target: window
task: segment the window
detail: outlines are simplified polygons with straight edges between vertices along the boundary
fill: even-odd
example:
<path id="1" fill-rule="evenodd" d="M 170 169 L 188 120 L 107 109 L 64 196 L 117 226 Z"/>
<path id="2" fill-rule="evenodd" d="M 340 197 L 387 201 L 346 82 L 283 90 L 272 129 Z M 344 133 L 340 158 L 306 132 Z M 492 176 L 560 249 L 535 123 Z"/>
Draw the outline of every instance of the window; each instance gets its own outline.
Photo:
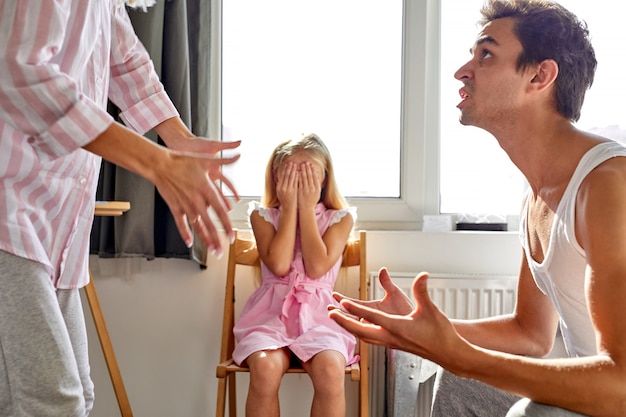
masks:
<path id="1" fill-rule="evenodd" d="M 302 133 L 315 132 L 330 146 L 340 188 L 358 208 L 360 228 L 392 230 L 419 230 L 423 214 L 472 213 L 517 214 L 526 183 L 492 136 L 481 130 L 459 125 L 457 105 L 460 83 L 453 78 L 454 71 L 469 59 L 468 51 L 479 29 L 476 25 L 482 0 L 325 0 L 314 2 L 299 0 L 222 0 L 213 16 L 216 44 L 213 51 L 216 92 L 212 132 L 225 140 L 242 139 L 241 159 L 228 174 L 245 200 L 234 209 L 232 217 L 238 227 L 246 227 L 245 202 L 262 193 L 264 169 L 270 152 L 281 140 L 298 137 Z M 588 21 L 599 61 L 595 84 L 588 93 L 579 126 L 617 139 L 626 136 L 616 99 L 626 94 L 626 86 L 618 80 L 622 44 L 626 43 L 626 27 L 617 20 L 624 15 L 626 4 L 609 0 L 561 0 L 564 5 Z"/>
<path id="2" fill-rule="evenodd" d="M 285 139 L 298 139 L 302 133 L 316 132 L 331 149 L 342 193 L 351 197 L 399 197 L 399 178 L 402 40 L 402 3 L 397 0 L 382 5 L 370 0 L 330 0 L 314 2 L 287 0 L 260 2 L 256 0 L 223 0 L 222 122 L 224 140 L 242 138 L 242 164 L 253 173 L 262 174 L 272 149 Z M 250 175 L 245 178 L 238 177 L 239 191 L 248 196 L 256 196 L 264 187 L 263 175 Z"/>
<path id="3" fill-rule="evenodd" d="M 387 228 L 416 228 L 421 216 L 416 210 L 421 205 L 414 202 L 415 188 L 405 182 L 406 159 L 415 151 L 402 144 L 406 129 L 402 124 L 403 98 L 403 0 L 392 0 L 382 3 L 372 0 L 329 0 L 314 2 L 283 0 L 260 2 L 253 0 L 222 0 L 221 106 L 222 136 L 224 140 L 242 139 L 240 160 L 228 174 L 235 181 L 239 194 L 256 200 L 263 189 L 265 167 L 271 151 L 281 141 L 300 137 L 304 133 L 313 132 L 318 134 L 330 148 L 340 189 L 359 210 L 359 226 Z"/>
<path id="4" fill-rule="evenodd" d="M 264 174 L 267 161 L 274 147 L 284 140 L 300 138 L 303 133 L 317 133 L 331 149 L 338 183 L 343 194 L 354 199 L 373 198 L 400 200 L 400 174 L 402 79 L 402 1 L 398 0 L 381 3 L 371 0 L 329 0 L 314 2 L 287 0 L 260 2 L 256 0 L 224 0 L 222 7 L 222 136 L 224 140 L 242 139 L 241 158 L 230 174 L 236 181 L 238 191 L 242 196 L 257 198 L 264 188 Z"/>

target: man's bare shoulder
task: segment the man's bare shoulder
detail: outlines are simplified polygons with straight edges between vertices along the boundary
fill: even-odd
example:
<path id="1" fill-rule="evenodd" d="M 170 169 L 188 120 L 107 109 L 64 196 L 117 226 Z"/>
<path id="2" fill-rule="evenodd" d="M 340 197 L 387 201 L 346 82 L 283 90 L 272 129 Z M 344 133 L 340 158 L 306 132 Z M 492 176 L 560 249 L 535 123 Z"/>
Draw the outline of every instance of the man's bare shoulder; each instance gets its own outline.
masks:
<path id="1" fill-rule="evenodd" d="M 626 154 L 612 157 L 601 163 L 589 173 L 581 185 L 581 191 L 587 189 L 610 189 L 614 188 L 618 191 L 622 192 L 625 190 L 621 187 L 626 187 Z"/>
<path id="2" fill-rule="evenodd" d="M 590 172 L 582 182 L 579 188 L 576 201 L 576 233 L 582 247 L 591 247 L 589 239 L 599 242 L 617 239 L 620 243 L 616 246 L 622 247 L 626 242 L 626 237 L 620 232 L 626 229 L 626 155 L 609 158 L 600 164 Z"/>

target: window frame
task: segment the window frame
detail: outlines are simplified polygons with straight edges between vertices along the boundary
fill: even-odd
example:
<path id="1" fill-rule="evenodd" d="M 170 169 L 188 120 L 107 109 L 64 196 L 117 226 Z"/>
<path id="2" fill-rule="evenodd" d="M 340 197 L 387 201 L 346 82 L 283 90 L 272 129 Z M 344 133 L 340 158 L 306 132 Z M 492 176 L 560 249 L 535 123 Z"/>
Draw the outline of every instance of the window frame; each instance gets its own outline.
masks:
<path id="1" fill-rule="evenodd" d="M 349 198 L 349 203 L 358 208 L 357 228 L 371 230 L 421 230 L 423 215 L 439 214 L 439 130 L 440 58 L 439 54 L 440 0 L 403 0 L 402 81 L 400 176 L 400 198 Z M 211 76 L 209 131 L 212 138 L 222 138 L 221 119 L 221 60 L 222 0 L 212 2 Z M 230 216 L 234 227 L 248 228 L 247 203 L 255 198 L 244 198 L 234 205 Z M 233 178 L 235 186 L 237 181 Z"/>

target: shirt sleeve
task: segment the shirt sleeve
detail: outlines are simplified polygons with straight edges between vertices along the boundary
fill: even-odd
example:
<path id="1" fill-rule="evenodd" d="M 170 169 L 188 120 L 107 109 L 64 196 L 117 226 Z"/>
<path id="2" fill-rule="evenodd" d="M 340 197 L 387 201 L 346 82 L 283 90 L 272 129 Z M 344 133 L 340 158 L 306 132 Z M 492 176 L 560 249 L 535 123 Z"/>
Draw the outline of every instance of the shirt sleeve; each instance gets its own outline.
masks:
<path id="1" fill-rule="evenodd" d="M 109 97 L 118 107 L 121 111 L 120 116 L 127 126 L 142 134 L 167 119 L 178 116 L 178 112 L 165 91 L 154 68 L 153 63 L 147 51 L 136 35 L 125 7 L 115 7 L 113 15 L 113 26 L 111 38 L 111 76 L 109 92 Z"/>
<path id="2" fill-rule="evenodd" d="M 112 117 L 92 101 L 81 93 L 75 80 L 66 74 L 57 62 L 58 55 L 64 46 L 67 28 L 70 23 L 71 1 L 18 0 L 0 0 L 0 106 L 0 117 L 2 121 L 26 136 L 30 145 L 35 149 L 42 159 L 50 159 L 70 153 L 94 139 L 112 123 Z"/>

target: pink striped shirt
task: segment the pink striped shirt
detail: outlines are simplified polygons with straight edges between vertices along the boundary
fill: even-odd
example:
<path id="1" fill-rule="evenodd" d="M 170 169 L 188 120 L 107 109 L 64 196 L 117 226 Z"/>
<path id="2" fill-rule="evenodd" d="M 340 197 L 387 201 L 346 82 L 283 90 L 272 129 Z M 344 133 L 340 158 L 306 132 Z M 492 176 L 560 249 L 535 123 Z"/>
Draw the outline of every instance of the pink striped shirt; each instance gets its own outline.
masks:
<path id="1" fill-rule="evenodd" d="M 93 140 L 114 121 L 106 111 L 107 97 L 121 109 L 121 116 L 127 126 L 142 134 L 159 123 L 178 114 L 159 81 L 147 52 L 135 35 L 124 6 L 116 0 L 0 0 L 0 137 L 0 249 L 41 263 L 49 269 L 53 284 L 58 288 L 80 288 L 88 283 L 88 251 L 100 162 L 100 157 L 83 150 L 82 146 Z"/>

